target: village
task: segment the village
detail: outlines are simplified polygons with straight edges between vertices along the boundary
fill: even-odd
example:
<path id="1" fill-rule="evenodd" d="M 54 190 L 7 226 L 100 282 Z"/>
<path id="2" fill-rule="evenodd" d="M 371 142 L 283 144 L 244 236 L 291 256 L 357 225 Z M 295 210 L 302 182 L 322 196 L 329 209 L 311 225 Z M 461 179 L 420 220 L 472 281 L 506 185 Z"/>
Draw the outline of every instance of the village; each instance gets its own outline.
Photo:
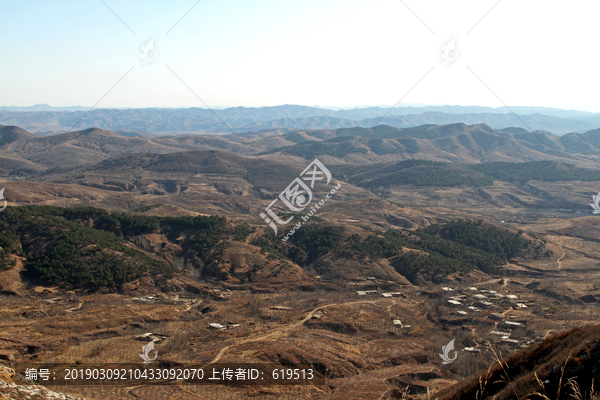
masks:
<path id="1" fill-rule="evenodd" d="M 148 292 L 142 296 L 112 295 L 111 300 L 102 300 L 97 296 L 78 296 L 76 292 L 58 297 L 48 291 L 38 307 L 24 307 L 22 313 L 25 318 L 46 318 L 61 314 L 82 315 L 109 303 L 129 311 L 121 318 L 126 322 L 132 320 L 131 311 L 153 313 L 163 309 L 168 315 L 178 315 L 181 322 L 168 322 L 132 323 L 128 333 L 129 340 L 190 348 L 200 352 L 207 361 L 211 356 L 209 343 L 217 343 L 251 337 L 255 340 L 280 330 L 296 335 L 295 331 L 306 329 L 330 330 L 338 334 L 348 334 L 359 340 L 395 338 L 407 343 L 418 342 L 424 338 L 430 339 L 429 357 L 437 360 L 440 348 L 454 338 L 457 351 L 468 353 L 481 362 L 489 358 L 490 344 L 505 354 L 527 347 L 554 333 L 583 324 L 595 317 L 598 308 L 593 304 L 575 303 L 577 299 L 552 296 L 549 287 L 536 280 L 514 277 L 493 279 L 477 283 L 429 284 L 425 286 L 404 285 L 370 276 L 365 276 L 341 286 L 319 279 L 316 290 L 290 292 L 269 290 L 258 283 L 242 290 L 232 285 L 223 284 L 203 287 L 203 291 L 193 292 L 165 293 Z M 103 335 L 113 334 L 109 327 L 103 329 Z"/>
<path id="2" fill-rule="evenodd" d="M 571 324 L 558 322 L 555 315 L 562 304 L 561 301 L 547 297 L 517 281 L 504 278 L 483 282 L 479 285 L 431 286 L 426 287 L 406 286 L 394 290 L 373 277 L 365 277 L 363 283 L 370 283 L 371 289 L 354 290 L 355 295 L 365 299 L 378 297 L 400 302 L 409 300 L 422 299 L 436 305 L 436 315 L 427 316 L 430 320 L 457 339 L 463 352 L 479 353 L 491 344 L 505 348 L 507 352 L 528 346 L 541 340 L 554 331 L 581 324 L 576 321 L 586 318 L 572 318 Z M 150 296 L 130 299 L 135 302 L 173 302 L 184 305 L 186 309 L 195 307 L 204 314 L 213 310 L 214 303 L 228 300 L 235 293 L 227 289 L 212 288 L 205 299 L 179 296 L 170 297 L 162 296 Z M 225 319 L 206 322 L 205 329 L 215 331 L 224 331 L 246 326 L 248 322 Z M 391 317 L 390 321 L 381 323 L 389 327 L 390 332 L 405 334 L 409 334 L 412 328 L 411 324 L 401 317 Z M 272 296 L 274 301 L 277 296 L 264 295 L 265 310 L 287 313 L 295 311 L 296 307 L 285 306 L 269 301 Z M 139 340 L 165 340 L 166 336 L 149 332 L 136 338 Z M 322 315 L 318 313 L 311 319 L 317 319 Z"/>
<path id="3" fill-rule="evenodd" d="M 427 317 L 456 339 L 463 352 L 478 353 L 488 348 L 490 344 L 503 349 L 508 353 L 540 341 L 553 332 L 583 324 L 591 306 L 583 304 L 568 316 L 558 312 L 564 302 L 546 295 L 541 291 L 535 289 L 535 284 L 528 284 L 512 279 L 502 278 L 476 284 L 462 284 L 453 286 L 403 287 L 402 292 L 383 290 L 375 284 L 376 289 L 354 291 L 358 297 L 371 297 L 392 298 L 397 300 L 426 298 L 436 305 L 435 312 Z M 411 326 L 398 319 L 394 319 L 390 322 L 394 328 L 399 328 L 403 331 L 410 331 Z"/>

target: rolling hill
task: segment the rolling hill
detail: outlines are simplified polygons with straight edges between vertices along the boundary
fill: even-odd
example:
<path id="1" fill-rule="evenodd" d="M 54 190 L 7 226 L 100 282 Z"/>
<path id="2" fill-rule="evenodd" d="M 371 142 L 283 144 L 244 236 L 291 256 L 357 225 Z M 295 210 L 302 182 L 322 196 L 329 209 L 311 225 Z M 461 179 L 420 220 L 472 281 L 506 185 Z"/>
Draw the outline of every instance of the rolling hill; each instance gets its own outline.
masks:
<path id="1" fill-rule="evenodd" d="M 302 130 L 291 132 L 276 130 L 257 131 L 243 135 L 245 137 L 187 135 L 150 138 L 135 136 L 128 137 L 97 128 L 93 128 L 50 136 L 36 136 L 18 127 L 0 126 L 0 175 L 23 176 L 55 167 L 65 167 L 97 162 L 120 154 L 143 153 L 165 154 L 190 150 L 221 150 L 240 155 L 256 155 L 276 159 L 295 157 L 308 160 L 318 157 L 329 165 L 348 163 L 376 163 L 416 159 L 456 163 L 515 162 L 557 160 L 583 167 L 600 168 L 600 130 L 595 130 L 580 134 L 575 133 L 559 137 L 543 132 L 530 133 L 520 128 L 493 129 L 484 124 L 470 125 L 460 123 L 447 125 L 426 125 L 402 129 L 384 125 L 377 126 L 371 130 L 360 127 L 328 130 Z"/>
<path id="2" fill-rule="evenodd" d="M 276 237 L 265 227 L 258 227 L 216 216 L 164 217 L 109 212 L 91 207 L 71 208 L 24 206 L 10 209 L 0 215 L 0 272 L 16 264 L 16 257 L 22 257 L 26 277 L 34 282 L 95 291 L 101 289 L 123 290 L 124 285 L 145 275 L 164 275 L 171 279 L 174 273 L 240 283 L 265 281 L 263 266 L 269 264 L 283 265 L 279 281 L 284 282 L 316 270 L 332 279 L 343 281 L 354 275 L 351 266 L 359 261 L 365 268 L 382 268 L 387 279 L 403 283 L 444 282 L 457 273 L 467 274 L 474 270 L 485 273 L 492 273 L 515 257 L 537 259 L 551 256 L 541 241 L 479 221 L 455 221 L 443 225 L 435 224 L 409 232 L 393 229 L 380 233 L 316 219 L 294 235 L 289 244 L 281 241 L 282 232 Z M 323 259 L 334 259 L 337 271 L 324 269 Z"/>
<path id="3" fill-rule="evenodd" d="M 499 161 L 514 162 L 563 159 L 571 161 L 576 164 L 598 168 L 600 151 L 596 145 L 600 137 L 598 131 L 591 131 L 584 134 L 575 133 L 559 137 L 543 132 L 531 133 L 519 128 L 511 128 L 496 130 L 484 124 L 470 125 L 460 123 L 445 125 L 427 125 L 402 129 L 384 125 L 380 125 L 370 130 L 365 128 L 355 128 L 331 130 L 300 131 L 286 134 L 282 137 L 292 141 L 295 145 L 270 150 L 263 154 L 277 153 L 298 156 L 309 159 L 318 155 L 330 156 L 327 160 L 342 159 L 348 162 L 368 162 L 388 160 L 422 159 L 451 162 L 475 163 Z"/>

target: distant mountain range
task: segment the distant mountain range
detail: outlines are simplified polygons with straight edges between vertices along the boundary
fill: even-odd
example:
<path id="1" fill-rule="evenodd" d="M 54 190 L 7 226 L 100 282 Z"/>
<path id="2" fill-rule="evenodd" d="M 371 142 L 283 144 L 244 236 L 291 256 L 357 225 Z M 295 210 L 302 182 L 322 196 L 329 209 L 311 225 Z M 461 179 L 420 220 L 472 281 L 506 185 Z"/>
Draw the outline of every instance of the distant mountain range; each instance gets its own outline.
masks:
<path id="1" fill-rule="evenodd" d="M 520 128 L 494 129 L 484 124 L 467 125 L 460 123 L 444 125 L 425 125 L 404 129 L 381 125 L 370 130 L 366 128 L 355 128 L 331 130 L 308 130 L 288 133 L 280 137 L 286 140 L 295 142 L 294 146 L 287 146 L 270 150 L 264 154 L 277 153 L 310 159 L 317 156 L 336 164 L 336 159 L 354 163 L 377 162 L 392 160 L 421 159 L 436 161 L 464 163 L 478 163 L 499 161 L 510 162 L 553 160 L 559 158 L 563 161 L 594 168 L 600 167 L 600 129 L 581 134 L 574 133 L 558 137 L 541 131 L 532 133 Z"/>
<path id="2" fill-rule="evenodd" d="M 586 208 L 600 181 L 600 130 L 559 137 L 541 132 L 534 134 L 518 128 L 496 130 L 484 124 L 470 125 L 460 124 L 428 125 L 403 129 L 381 124 L 371 131 L 361 127 L 332 130 L 308 130 L 285 132 L 276 130 L 245 133 L 241 139 L 232 135 L 186 135 L 146 138 L 141 136 L 124 137 L 112 132 L 96 128 L 49 136 L 38 136 L 15 126 L 0 126 L 0 174 L 11 200 L 19 204 L 34 204 L 43 198 L 43 204 L 88 206 L 92 205 L 121 210 L 134 209 L 142 205 L 167 202 L 175 207 L 168 212 L 188 214 L 186 210 L 209 215 L 257 215 L 317 156 L 345 187 L 338 199 L 353 200 L 380 197 L 399 204 L 440 207 L 439 203 L 493 208 L 578 209 Z M 417 227 L 413 222 L 386 214 L 380 223 L 406 227 Z"/>
<path id="3" fill-rule="evenodd" d="M 123 136 L 134 136 L 138 134 L 147 137 L 192 133 L 201 134 L 240 134 L 261 130 L 286 129 L 290 130 L 350 128 L 355 127 L 369 127 L 382 123 L 399 128 L 405 128 L 428 124 L 440 125 L 456 123 L 475 124 L 485 124 L 496 129 L 516 127 L 547 131 L 556 135 L 588 131 L 600 127 L 600 113 L 539 107 L 512 107 L 518 118 L 505 107 L 498 108 L 471 106 L 450 106 L 396 107 L 386 115 L 389 109 L 381 107 L 358 108 L 349 110 L 333 110 L 315 107 L 293 105 L 253 108 L 236 107 L 213 111 L 229 126 L 225 126 L 209 109 L 193 108 L 96 109 L 89 112 L 82 107 L 53 107 L 42 104 L 29 107 L 0 107 L 0 124 L 19 126 L 38 135 L 50 135 L 94 127 L 113 131 Z"/>
<path id="4" fill-rule="evenodd" d="M 75 106 L 70 106 L 58 107 L 47 105 L 49 104 L 41 103 L 43 104 L 38 104 L 30 106 L 0 106 L 0 111 L 88 111 L 91 107 Z"/>
<path id="5" fill-rule="evenodd" d="M 302 159 L 311 160 L 317 157 L 328 165 L 367 164 L 419 159 L 442 162 L 476 164 L 489 162 L 560 161 L 582 167 L 600 169 L 600 129 L 590 131 L 583 134 L 574 133 L 558 137 L 544 132 L 531 133 L 521 128 L 494 129 L 484 124 L 468 125 L 458 123 L 445 125 L 426 125 L 410 128 L 397 128 L 386 125 L 380 125 L 371 130 L 359 127 L 351 128 L 291 131 L 283 130 L 265 130 L 243 134 L 242 138 L 232 135 L 183 135 L 148 138 L 140 136 L 125 137 L 103 129 L 93 128 L 49 136 L 37 136 L 19 127 L 0 125 L 0 176 L 23 176 L 40 173 L 46 169 L 70 167 L 99 162 L 113 156 L 135 153 L 165 154 L 193 150 L 221 150 L 241 156 L 256 156 L 268 159 L 292 159 L 304 164 Z"/>

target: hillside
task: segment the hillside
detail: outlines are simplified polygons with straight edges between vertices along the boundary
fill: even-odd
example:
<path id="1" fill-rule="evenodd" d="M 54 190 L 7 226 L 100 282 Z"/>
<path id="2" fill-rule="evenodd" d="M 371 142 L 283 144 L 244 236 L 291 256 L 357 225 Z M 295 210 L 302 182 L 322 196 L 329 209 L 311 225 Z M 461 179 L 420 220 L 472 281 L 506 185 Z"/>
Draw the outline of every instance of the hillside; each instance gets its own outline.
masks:
<path id="1" fill-rule="evenodd" d="M 41 167 L 47 168 L 57 166 L 80 165 L 86 163 L 99 161 L 111 155 L 133 152 L 144 152 L 163 153 L 174 150 L 154 143 L 142 137 L 126 138 L 111 132 L 96 128 L 46 137 L 37 137 L 28 133 L 9 141 L 5 141 L 0 148 L 2 155 L 23 158 Z"/>
<path id="2" fill-rule="evenodd" d="M 24 140 L 32 139 L 36 137 L 35 135 L 30 133 L 25 130 L 15 126 L 8 126 L 0 125 L 0 146 L 5 144 L 14 142 L 19 141 L 26 141 Z"/>
<path id="3" fill-rule="evenodd" d="M 486 125 L 466 125 L 461 123 L 440 126 L 428 125 L 401 129 L 382 124 L 371 131 L 364 128 L 321 130 L 301 130 L 293 132 L 274 130 L 259 131 L 243 135 L 243 139 L 232 135 L 224 136 L 211 136 L 189 135 L 147 138 L 140 136 L 124 136 L 108 131 L 96 128 L 50 136 L 36 136 L 20 128 L 12 126 L 0 127 L 0 176 L 21 176 L 33 174 L 50 168 L 74 166 L 98 162 L 112 156 L 135 153 L 163 154 L 193 150 L 221 150 L 240 155 L 259 155 L 277 159 L 296 157 L 311 160 L 318 157 L 329 165 L 348 163 L 357 164 L 377 163 L 415 159 L 456 163 L 516 162 L 552 160 L 561 160 L 581 167 L 600 168 L 600 133 L 596 131 L 557 137 L 544 132 L 533 134 L 518 128 L 495 130 Z"/>
<path id="4" fill-rule="evenodd" d="M 282 232 L 277 236 L 258 227 L 217 217 L 161 217 L 115 213 L 93 208 L 64 208 L 31 206 L 11 208 L 0 214 L 1 245 L 0 270 L 7 271 L 16 265 L 17 257 L 24 266 L 24 275 L 36 284 L 55 285 L 68 290 L 74 288 L 95 291 L 100 289 L 123 290 L 125 284 L 146 276 L 171 278 L 175 272 L 203 279 L 213 279 L 244 283 L 268 280 L 272 283 L 293 281 L 314 271 L 341 282 L 352 278 L 353 273 L 348 267 L 358 262 L 369 268 L 384 268 L 388 280 L 417 284 L 446 281 L 456 273 L 468 274 L 476 268 L 482 272 L 496 274 L 498 268 L 516 257 L 538 259 L 550 256 L 543 243 L 513 232 L 505 232 L 482 221 L 460 221 L 447 223 L 443 226 L 436 224 L 409 232 L 390 230 L 384 232 L 366 231 L 317 219 L 295 234 L 288 243 L 281 242 Z M 336 259 L 334 271 L 321 271 L 324 259 Z"/>
<path id="5" fill-rule="evenodd" d="M 553 161 L 469 164 L 413 160 L 331 165 L 332 181 L 342 189 L 292 236 L 289 232 L 302 218 L 275 207 L 279 216 L 295 220 L 276 236 L 258 215 L 306 166 L 306 159 L 276 155 L 247 157 L 216 149 L 159 154 L 133 153 L 110 156 L 99 162 L 49 170 L 26 181 L 4 181 L 9 206 L 0 215 L 0 356 L 25 361 L 84 363 L 140 363 L 140 336 L 150 332 L 167 337 L 157 345 L 160 361 L 171 365 L 219 362 L 272 362 L 283 367 L 302 362 L 329 379 L 324 386 L 303 385 L 261 388 L 202 385 L 145 385 L 124 387 L 64 386 L 60 391 L 93 399 L 160 398 L 189 398 L 192 392 L 206 398 L 244 398 L 271 397 L 338 399 L 404 398 L 425 399 L 428 391 L 457 399 L 444 390 L 464 390 L 470 399 L 474 374 L 494 362 L 486 343 L 503 356 L 534 349 L 552 334 L 597 320 L 600 291 L 596 282 L 600 246 L 596 217 L 557 211 L 562 204 L 585 207 L 598 182 L 598 171 L 571 167 L 583 180 L 574 180 L 568 167 Z M 459 357 L 451 366 L 441 365 L 440 348 L 455 338 Z M 563 355 L 530 360 L 552 366 L 538 372 L 555 382 L 554 365 L 564 365 Z M 508 388 L 496 382 L 502 375 L 493 375 L 488 386 L 491 396 Z M 316 186 L 315 199 L 332 186 Z M 516 366 L 515 382 L 521 369 L 519 361 L 506 361 Z M 556 350 L 569 343 L 566 339 L 552 344 Z M 571 334 L 580 344 L 591 338 Z M 521 324 L 509 333 L 506 322 Z M 580 380 L 581 388 L 588 391 L 587 380 Z M 541 390 L 534 384 L 522 390 Z M 216 322 L 224 329 L 210 328 Z M 544 384 L 551 395 L 552 385 Z"/>
<path id="6" fill-rule="evenodd" d="M 0 175 L 26 175 L 54 167 L 60 167 L 73 166 L 97 162 L 115 155 L 134 153 L 146 153 L 161 154 L 194 149 L 221 149 L 235 153 L 247 154 L 251 152 L 246 145 L 217 137 L 189 136 L 179 136 L 176 141 L 165 138 L 161 140 L 152 140 L 139 136 L 127 137 L 108 131 L 96 128 L 50 136 L 36 136 L 17 127 L 8 126 L 0 128 Z"/>
<path id="7" fill-rule="evenodd" d="M 497 161 L 514 162 L 550 160 L 562 159 L 583 166 L 598 168 L 599 162 L 600 148 L 596 147 L 598 134 L 594 131 L 584 134 L 572 134 L 559 137 L 543 132 L 530 133 L 518 128 L 495 130 L 484 124 L 471 125 L 459 124 L 441 125 L 425 125 L 412 128 L 400 129 L 385 125 L 377 126 L 370 131 L 364 128 L 304 131 L 287 134 L 283 137 L 297 144 L 271 150 L 264 154 L 278 153 L 303 157 L 308 159 L 318 155 L 328 155 L 330 160 L 342 158 L 347 162 L 361 163 L 389 160 L 422 159 L 437 161 L 472 163 L 492 162 Z"/>
<path id="8" fill-rule="evenodd" d="M 17 257 L 25 266 L 24 274 L 30 281 L 52 285 L 57 285 L 68 290 L 74 288 L 94 290 L 119 288 L 124 284 L 139 278 L 145 274 L 173 276 L 174 268 L 143 253 L 127 246 L 125 242 L 111 234 L 94 229 L 81 223 L 72 222 L 65 218 L 61 218 L 61 214 L 65 214 L 72 219 L 84 218 L 87 210 L 75 211 L 62 211 L 45 208 L 34 208 L 20 207 L 7 210 L 0 215 L 2 252 L 0 258 L 0 270 L 8 270 L 17 264 Z M 119 222 L 102 221 L 118 231 Z"/>
<path id="9" fill-rule="evenodd" d="M 29 185 L 18 181 L 5 183 L 6 193 L 15 203 L 26 204 L 50 193 L 56 193 L 46 197 L 43 204 L 89 206 L 94 205 L 122 211 L 153 204 L 169 204 L 197 213 L 255 217 L 306 167 L 306 161 L 300 158 L 276 156 L 244 157 L 223 151 L 209 150 L 161 154 L 141 153 L 113 156 L 98 163 L 81 166 L 57 168 L 29 177 Z M 493 208 L 560 209 L 585 209 L 600 175 L 598 171 L 571 166 L 552 161 L 513 163 L 453 164 L 422 160 L 408 160 L 396 162 L 336 165 L 328 166 L 333 177 L 344 184 L 344 190 L 339 193 L 337 200 L 342 201 L 379 197 L 393 202 L 421 207 L 444 204 L 447 208 L 467 200 L 481 207 Z"/>
<path id="10" fill-rule="evenodd" d="M 395 163 L 375 164 L 359 167 L 337 167 L 333 168 L 340 177 L 360 187 L 373 189 L 404 185 L 444 187 L 451 187 L 465 185 L 476 187 L 492 186 L 494 181 L 502 181 L 519 185 L 523 185 L 530 181 L 554 182 L 575 180 L 588 181 L 600 181 L 600 171 L 579 168 L 550 161 L 543 161 L 518 163 L 496 162 L 477 164 L 453 164 L 422 160 L 408 160 Z"/>
<path id="11" fill-rule="evenodd" d="M 486 399 L 498 394 L 509 399 L 514 389 L 520 396 L 538 391 L 554 398 L 563 365 L 567 365 L 562 386 L 568 396 L 569 378 L 576 377 L 581 390 L 589 394 L 591 378 L 596 378 L 598 328 L 588 327 L 557 333 L 598 319 L 598 308 L 575 299 L 574 289 L 585 299 L 598 297 L 598 287 L 588 283 L 597 272 L 597 250 L 567 240 L 560 248 L 546 233 L 558 234 L 556 225 L 518 231 L 514 224 L 500 225 L 476 220 L 439 223 L 429 217 L 420 228 L 379 230 L 331 218 L 331 210 L 303 226 L 287 244 L 275 239 L 262 223 L 256 225 L 215 216 L 163 217 L 150 215 L 159 208 L 146 207 L 126 214 L 91 208 L 29 207 L 10 207 L 0 214 L 4 263 L 0 275 L 0 286 L 9 274 L 26 277 L 12 293 L 2 287 L 0 356 L 19 361 L 80 364 L 139 363 L 140 335 L 151 332 L 165 338 L 156 345 L 160 361 L 170 365 L 233 363 L 271 362 L 283 368 L 300 362 L 328 379 L 325 385 L 268 386 L 269 395 L 286 395 L 291 398 L 352 399 L 389 398 L 427 399 L 427 391 L 441 399 L 476 398 L 482 373 Z M 132 395 L 142 398 L 190 398 L 190 392 L 209 398 L 219 392 L 229 398 L 255 398 L 267 389 L 254 387 L 201 385 L 135 385 L 107 386 L 63 386 L 55 390 L 88 398 L 126 399 Z M 157 271 L 131 271 L 118 286 L 99 280 L 114 264 L 98 263 L 103 253 L 133 269 L 150 259 L 177 269 L 171 277 Z M 376 198 L 353 205 L 349 202 L 331 206 L 372 212 L 365 219 L 376 223 L 375 212 L 410 213 L 407 209 Z M 594 217 L 561 222 L 563 238 L 594 235 Z M 459 359 L 450 366 L 441 365 L 440 347 L 455 338 Z M 521 327 L 508 332 L 511 341 L 494 335 L 495 330 L 506 329 L 507 321 Z M 61 271 L 58 278 L 50 272 L 67 262 L 77 274 Z M 500 369 L 493 352 L 506 357 Z M 505 369 L 512 383 L 503 382 Z M 224 329 L 209 328 L 217 321 Z M 590 271 L 574 271 L 587 265 Z M 479 350 L 469 354 L 467 347 Z M 373 290 L 372 295 L 358 293 Z M 534 380 L 536 372 L 542 384 Z"/>
<path id="12" fill-rule="evenodd" d="M 589 325 L 559 333 L 550 337 L 538 344 L 495 362 L 487 369 L 466 379 L 451 387 L 436 393 L 432 397 L 442 400 L 463 399 L 480 399 L 484 400 L 500 398 L 509 399 L 534 398 L 558 400 L 575 399 L 594 399 L 598 392 L 597 383 L 600 378 L 600 371 L 597 366 L 600 361 L 600 325 Z"/>

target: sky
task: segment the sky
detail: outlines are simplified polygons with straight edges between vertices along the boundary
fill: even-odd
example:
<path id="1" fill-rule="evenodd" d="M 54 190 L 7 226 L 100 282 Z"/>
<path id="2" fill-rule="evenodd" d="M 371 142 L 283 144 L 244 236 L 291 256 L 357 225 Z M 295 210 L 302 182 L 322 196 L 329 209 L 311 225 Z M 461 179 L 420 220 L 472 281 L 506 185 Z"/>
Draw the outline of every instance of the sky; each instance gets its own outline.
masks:
<path id="1" fill-rule="evenodd" d="M 592 45 L 598 36 L 597 16 L 600 10 L 600 1 L 481 0 L 467 1 L 423 0 L 157 0 L 18 1 L 0 0 L 3 17 L 0 26 L 0 106 L 27 106 L 44 103 L 54 106 L 117 107 L 212 107 L 236 106 L 253 107 L 293 104 L 338 107 L 405 104 L 432 104 L 502 106 L 540 106 L 600 112 L 597 50 Z M 154 38 L 154 50 L 148 52 L 148 64 L 139 56 L 144 45 Z M 445 64 L 442 48 L 454 39 L 455 50 L 447 51 Z"/>

